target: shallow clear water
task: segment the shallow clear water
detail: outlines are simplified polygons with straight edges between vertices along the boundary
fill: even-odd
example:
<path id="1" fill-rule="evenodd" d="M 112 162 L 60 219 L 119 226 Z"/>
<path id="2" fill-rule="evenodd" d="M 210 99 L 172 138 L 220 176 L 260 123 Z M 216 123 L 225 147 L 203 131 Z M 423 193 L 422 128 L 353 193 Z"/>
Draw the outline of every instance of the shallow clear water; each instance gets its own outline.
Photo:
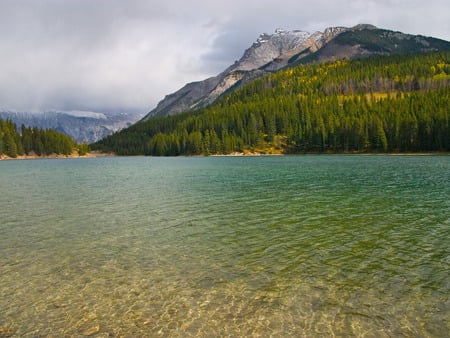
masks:
<path id="1" fill-rule="evenodd" d="M 118 158 L 16 161 L 0 161 L 0 336 L 131 336 L 210 337 L 214 336 L 297 337 L 361 336 L 366 337 L 445 337 L 450 330 L 450 156 L 287 156 L 282 157 Z"/>

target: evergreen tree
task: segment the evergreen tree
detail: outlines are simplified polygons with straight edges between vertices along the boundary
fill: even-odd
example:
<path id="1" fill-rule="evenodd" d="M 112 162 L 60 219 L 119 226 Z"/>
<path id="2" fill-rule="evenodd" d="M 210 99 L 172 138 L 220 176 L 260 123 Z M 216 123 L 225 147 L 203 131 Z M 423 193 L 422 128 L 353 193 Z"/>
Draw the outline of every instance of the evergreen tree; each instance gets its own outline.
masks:
<path id="1" fill-rule="evenodd" d="M 8 120 L 4 121 L 0 119 L 0 154 L 5 154 L 11 157 L 15 157 L 34 152 L 38 155 L 46 155 L 54 153 L 67 155 L 71 154 L 76 145 L 76 143 L 68 136 L 53 130 L 44 130 L 37 128 L 28 128 L 23 125 L 21 127 L 22 134 L 19 133 L 14 123 Z"/>

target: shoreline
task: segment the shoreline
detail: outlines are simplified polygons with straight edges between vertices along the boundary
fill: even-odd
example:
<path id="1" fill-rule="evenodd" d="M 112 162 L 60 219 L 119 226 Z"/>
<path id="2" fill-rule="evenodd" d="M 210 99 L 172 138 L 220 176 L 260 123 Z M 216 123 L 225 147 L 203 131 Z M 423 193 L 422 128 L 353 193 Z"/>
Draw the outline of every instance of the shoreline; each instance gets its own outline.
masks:
<path id="1" fill-rule="evenodd" d="M 244 156 L 242 157 L 265 156 L 291 156 L 314 155 L 339 155 L 362 156 L 449 156 L 450 152 L 408 152 L 400 153 L 402 152 L 382 153 L 375 152 L 371 153 L 343 152 L 338 152 L 334 153 L 328 152 L 321 153 L 321 152 L 292 153 L 278 153 L 240 152 L 235 152 L 228 154 L 196 155 L 201 156 L 209 157 L 207 156 L 216 157 L 237 157 Z"/>
<path id="2" fill-rule="evenodd" d="M 291 156 L 314 155 L 330 155 L 371 156 L 450 156 L 450 152 L 420 152 L 416 153 L 412 152 L 402 153 L 287 153 L 270 153 L 248 152 L 235 152 L 228 154 L 195 155 L 185 156 L 187 155 L 173 156 L 160 156 L 163 157 L 256 157 L 279 156 Z M 121 157 L 153 157 L 151 156 L 140 155 L 130 156 L 123 156 L 112 153 L 103 153 L 94 151 L 83 155 L 79 155 L 75 153 L 70 155 L 52 154 L 43 156 L 39 156 L 34 154 L 26 155 L 21 155 L 14 158 L 1 154 L 0 157 L 0 161 L 23 160 L 50 159 L 66 159 L 89 158 Z"/>

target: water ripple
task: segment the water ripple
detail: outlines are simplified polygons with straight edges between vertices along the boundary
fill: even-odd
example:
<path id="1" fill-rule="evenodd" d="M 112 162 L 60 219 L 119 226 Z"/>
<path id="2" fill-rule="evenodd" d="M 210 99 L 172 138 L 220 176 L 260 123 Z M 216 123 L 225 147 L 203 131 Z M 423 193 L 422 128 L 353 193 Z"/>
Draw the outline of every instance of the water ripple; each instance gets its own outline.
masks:
<path id="1" fill-rule="evenodd" d="M 394 156 L 299 156 L 295 157 L 229 158 L 124 158 L 73 160 L 0 162 L 0 206 L 4 211 L 0 226 L 0 331 L 17 337 L 52 336 L 178 336 L 182 337 L 243 336 L 284 337 L 341 336 L 391 337 L 396 336 L 443 337 L 449 333 L 450 299 L 450 235 L 450 158 L 445 156 L 416 157 Z"/>

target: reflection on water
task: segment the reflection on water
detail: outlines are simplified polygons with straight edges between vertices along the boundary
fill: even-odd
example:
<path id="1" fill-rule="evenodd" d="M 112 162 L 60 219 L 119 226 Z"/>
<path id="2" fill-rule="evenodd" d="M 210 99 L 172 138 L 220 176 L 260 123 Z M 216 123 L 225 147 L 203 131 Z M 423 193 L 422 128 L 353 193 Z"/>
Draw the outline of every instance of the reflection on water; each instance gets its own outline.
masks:
<path id="1" fill-rule="evenodd" d="M 127 158 L 15 161 L 0 163 L 0 203 L 2 214 L 0 225 L 0 336 L 160 336 L 199 337 L 226 336 L 285 337 L 289 336 L 442 337 L 450 333 L 450 273 L 450 157 L 340 156 L 298 156 L 294 157 L 231 158 Z"/>

